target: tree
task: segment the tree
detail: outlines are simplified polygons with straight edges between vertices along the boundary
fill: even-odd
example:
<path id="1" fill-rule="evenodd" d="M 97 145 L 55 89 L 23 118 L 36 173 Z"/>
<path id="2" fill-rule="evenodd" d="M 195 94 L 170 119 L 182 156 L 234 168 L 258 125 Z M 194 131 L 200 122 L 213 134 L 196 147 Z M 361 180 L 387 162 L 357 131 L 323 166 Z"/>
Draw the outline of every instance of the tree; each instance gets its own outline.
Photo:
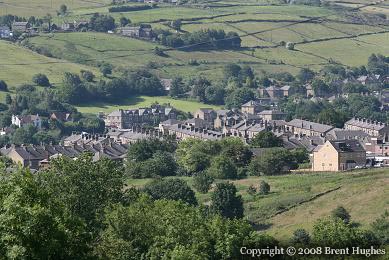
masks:
<path id="1" fill-rule="evenodd" d="M 176 179 L 157 179 L 145 185 L 143 191 L 151 196 L 155 200 L 164 199 L 181 201 L 187 203 L 191 205 L 197 205 L 197 202 L 194 191 L 189 187 L 187 183 L 183 180 L 175 178 Z"/>
<path id="2" fill-rule="evenodd" d="M 112 65 L 108 63 L 104 63 L 100 65 L 100 70 L 104 77 L 106 77 L 111 74 L 112 74 Z"/>
<path id="3" fill-rule="evenodd" d="M 351 217 L 350 215 L 344 207 L 340 206 L 339 206 L 331 212 L 332 216 L 332 217 L 341 219 L 342 220 L 347 224 L 350 223 L 350 219 Z"/>
<path id="4" fill-rule="evenodd" d="M 172 28 L 178 31 L 182 30 L 181 29 L 182 22 L 181 19 L 179 19 L 171 21 L 171 24 L 170 24 Z"/>
<path id="5" fill-rule="evenodd" d="M 11 95 L 7 93 L 5 98 L 5 102 L 8 106 L 9 105 L 12 103 L 12 99 Z"/>
<path id="6" fill-rule="evenodd" d="M 255 147 L 267 148 L 276 147 L 281 147 L 283 146 L 283 142 L 281 138 L 279 138 L 269 131 L 265 131 L 257 134 L 253 137 L 251 141 L 251 145 Z"/>
<path id="7" fill-rule="evenodd" d="M 50 33 L 52 28 L 52 25 L 51 27 L 52 22 L 52 18 L 51 14 L 45 14 L 47 15 L 43 17 L 45 18 L 43 18 L 46 23 L 48 24 L 48 29 Z"/>
<path id="8" fill-rule="evenodd" d="M 12 142 L 17 145 L 28 144 L 36 144 L 36 142 L 34 138 L 34 134 L 38 131 L 37 130 L 33 125 L 29 125 L 27 126 L 16 129 L 12 137 Z"/>
<path id="9" fill-rule="evenodd" d="M 389 211 L 385 211 L 380 218 L 379 218 L 373 222 L 371 226 L 374 233 L 381 242 L 381 244 L 388 244 L 389 242 Z"/>
<path id="10" fill-rule="evenodd" d="M 243 203 L 241 195 L 236 194 L 237 190 L 233 183 L 226 183 L 217 183 L 214 191 L 211 197 L 211 211 L 219 214 L 222 216 L 229 218 L 243 218 Z"/>
<path id="11" fill-rule="evenodd" d="M 84 100 L 85 95 L 86 93 L 85 88 L 81 81 L 81 80 L 77 74 L 70 73 L 65 71 L 63 83 L 59 89 L 59 96 L 62 100 L 62 101 L 67 103 L 76 104 L 83 100 Z"/>
<path id="12" fill-rule="evenodd" d="M 4 80 L 0 80 L 0 91 L 8 91 L 8 87 L 5 81 Z"/>
<path id="13" fill-rule="evenodd" d="M 124 186 L 124 181 L 122 168 L 117 162 L 105 158 L 94 162 L 91 154 L 83 154 L 76 160 L 71 159 L 64 156 L 50 162 L 50 168 L 38 175 L 40 185 L 50 190 L 50 196 L 55 197 L 65 206 L 72 216 L 76 216 L 84 221 L 88 230 L 93 236 L 97 236 L 102 227 L 105 210 L 107 206 L 121 201 L 123 195 L 122 190 Z"/>
<path id="14" fill-rule="evenodd" d="M 357 228 L 353 227 L 349 224 L 345 223 L 342 219 L 338 218 L 328 218 L 326 219 L 322 219 L 318 221 L 314 224 L 312 236 L 312 241 L 314 245 L 331 247 L 332 248 L 341 248 L 354 247 L 358 246 L 362 248 L 374 246 L 378 246 L 379 242 L 373 233 L 368 231 L 364 231 Z"/>
<path id="15" fill-rule="evenodd" d="M 314 92 L 316 96 L 327 96 L 332 93 L 332 90 L 329 85 L 326 84 L 323 80 L 319 79 L 315 79 L 312 83 L 312 87 Z"/>
<path id="16" fill-rule="evenodd" d="M 193 176 L 193 187 L 199 192 L 204 194 L 208 192 L 211 187 L 212 183 L 213 183 L 214 179 L 205 172 L 200 172 Z"/>
<path id="17" fill-rule="evenodd" d="M 40 73 L 35 75 L 34 75 L 32 79 L 33 82 L 39 86 L 48 87 L 51 85 L 49 81 L 49 80 L 46 75 Z"/>
<path id="18" fill-rule="evenodd" d="M 176 175 L 177 169 L 177 164 L 173 155 L 165 151 L 156 151 L 153 155 L 153 157 L 149 159 L 142 163 L 140 175 L 144 178 L 153 177 L 159 177 L 172 176 Z"/>
<path id="19" fill-rule="evenodd" d="M 92 30 L 99 32 L 107 32 L 107 31 L 115 29 L 115 22 L 114 18 L 108 15 L 101 15 L 97 13 L 94 13 L 90 19 L 89 24 L 89 28 Z"/>
<path id="20" fill-rule="evenodd" d="M 307 68 L 302 68 L 297 76 L 298 80 L 302 83 L 306 83 L 312 80 L 315 76 L 315 72 Z"/>
<path id="21" fill-rule="evenodd" d="M 63 4 L 62 4 L 59 9 L 59 13 L 62 15 L 65 15 L 67 12 L 67 6 Z"/>
<path id="22" fill-rule="evenodd" d="M 69 214 L 47 187 L 40 186 L 33 175 L 27 169 L 21 169 L 10 174 L 1 173 L 0 184 L 0 206 L 1 210 L 0 215 L 1 219 L 0 224 L 0 257 L 3 259 L 85 259 L 89 251 L 88 244 L 90 240 L 90 236 L 85 229 L 84 223 L 78 218 Z"/>
<path id="23" fill-rule="evenodd" d="M 249 88 L 243 87 L 244 88 L 239 88 L 234 90 L 225 97 L 225 103 L 228 108 L 240 108 L 242 104 L 243 104 L 253 99 L 254 99 L 254 95 L 253 91 Z"/>
<path id="24" fill-rule="evenodd" d="M 94 81 L 95 76 L 92 72 L 84 70 L 81 70 L 81 76 L 85 81 L 89 82 L 93 82 L 93 79 Z"/>
<path id="25" fill-rule="evenodd" d="M 131 23 L 131 20 L 125 17 L 121 17 L 119 21 L 120 25 L 123 27 Z"/>
<path id="26" fill-rule="evenodd" d="M 270 191 L 270 185 L 266 182 L 262 180 L 259 185 L 259 189 L 258 190 L 259 194 L 263 195 L 267 195 Z"/>
<path id="27" fill-rule="evenodd" d="M 216 156 L 211 160 L 211 164 L 208 170 L 207 171 L 208 175 L 212 176 L 213 178 L 220 179 L 236 179 L 237 177 L 237 168 L 236 166 L 231 159 L 225 156 Z"/>
<path id="28" fill-rule="evenodd" d="M 249 172 L 253 175 L 257 176 L 264 175 L 276 175 L 285 173 L 292 169 L 296 167 L 296 163 L 293 158 L 291 154 L 288 150 L 284 149 L 271 149 L 267 151 L 261 156 L 256 156 L 251 162 L 249 166 Z"/>
<path id="29" fill-rule="evenodd" d="M 173 78 L 172 81 L 171 86 L 169 90 L 169 96 L 173 97 L 177 97 L 184 93 L 185 91 L 185 86 L 181 77 L 175 77 L 177 78 Z"/>
<path id="30" fill-rule="evenodd" d="M 304 229 L 298 229 L 293 232 L 293 237 L 291 238 L 291 242 L 293 245 L 306 246 L 310 244 L 311 238 L 308 232 Z"/>

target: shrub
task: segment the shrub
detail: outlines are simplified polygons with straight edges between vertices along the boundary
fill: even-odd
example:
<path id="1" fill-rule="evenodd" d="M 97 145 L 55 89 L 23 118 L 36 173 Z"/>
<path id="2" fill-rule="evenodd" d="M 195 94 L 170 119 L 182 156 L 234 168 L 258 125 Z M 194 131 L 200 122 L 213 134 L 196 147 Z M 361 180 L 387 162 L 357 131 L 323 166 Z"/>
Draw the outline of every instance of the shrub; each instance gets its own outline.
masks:
<path id="1" fill-rule="evenodd" d="M 262 195 L 265 195 L 269 193 L 270 191 L 270 186 L 267 182 L 263 181 L 260 182 L 260 183 L 258 192 Z"/>
<path id="2" fill-rule="evenodd" d="M 254 196 L 255 195 L 257 191 L 255 187 L 252 185 L 250 185 L 247 190 L 247 193 L 252 196 Z"/>
<path id="3" fill-rule="evenodd" d="M 200 172 L 193 177 L 193 186 L 198 192 L 203 193 L 207 193 L 211 187 L 212 184 L 214 180 L 211 176 L 208 175 L 204 172 Z"/>
<path id="4" fill-rule="evenodd" d="M 48 87 L 50 86 L 50 84 L 49 80 L 46 75 L 40 73 L 35 75 L 34 75 L 32 79 L 33 82 L 39 86 Z"/>
<path id="5" fill-rule="evenodd" d="M 332 211 L 332 217 L 341 219 L 342 220 L 347 224 L 350 222 L 351 217 L 350 215 L 344 207 L 340 206 L 338 207 Z"/>

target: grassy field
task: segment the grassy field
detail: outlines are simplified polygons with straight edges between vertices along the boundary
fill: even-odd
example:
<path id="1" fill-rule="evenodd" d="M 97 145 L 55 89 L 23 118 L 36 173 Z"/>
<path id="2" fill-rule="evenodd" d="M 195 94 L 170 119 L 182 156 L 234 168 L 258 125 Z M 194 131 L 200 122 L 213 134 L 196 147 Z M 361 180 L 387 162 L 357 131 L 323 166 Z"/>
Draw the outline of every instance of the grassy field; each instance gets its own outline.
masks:
<path id="1" fill-rule="evenodd" d="M 14 44 L 3 41 L 0 41 L 0 79 L 4 80 L 11 87 L 24 83 L 31 83 L 32 76 L 38 73 L 43 73 L 47 75 L 50 81 L 55 84 L 61 82 L 64 72 L 71 72 L 78 73 L 83 69 L 93 71 L 96 75 L 100 75 L 96 68 L 91 67 L 69 62 L 62 60 L 46 57 Z"/>
<path id="2" fill-rule="evenodd" d="M 187 112 L 193 112 L 201 108 L 207 107 L 216 109 L 220 109 L 220 106 L 209 105 L 194 101 L 186 100 L 179 100 L 168 97 L 163 96 L 159 97 L 137 96 L 139 97 L 132 97 L 125 100 L 118 104 L 100 103 L 92 103 L 83 105 L 77 107 L 78 111 L 83 113 L 96 114 L 101 111 L 102 112 L 111 112 L 118 109 L 127 109 L 143 107 L 148 107 L 152 104 L 156 102 L 162 104 L 169 103 L 174 107 L 182 111 Z"/>
<path id="3" fill-rule="evenodd" d="M 328 216 L 332 210 L 338 206 L 343 206 L 348 210 L 355 222 L 360 223 L 365 229 L 387 209 L 389 209 L 389 169 L 375 169 L 342 173 L 319 173 L 297 174 L 281 176 L 251 177 L 233 182 L 237 187 L 244 200 L 245 206 L 245 214 L 247 218 L 257 224 L 258 230 L 267 232 L 285 243 L 295 229 L 300 228 L 311 230 L 314 222 L 318 219 Z M 246 193 L 250 185 L 258 186 L 262 179 L 271 185 L 271 194 L 263 196 L 252 196 Z M 128 185 L 140 188 L 151 179 L 134 180 L 129 178 Z M 201 203 L 207 203 L 210 199 L 210 194 L 195 194 Z M 315 196 L 324 192 L 328 193 L 306 203 L 298 204 L 311 199 Z M 192 187 L 192 177 L 183 177 L 188 183 Z M 278 211 L 290 208 L 292 209 L 275 216 Z"/>
<path id="4" fill-rule="evenodd" d="M 11 14 L 22 16 L 42 16 L 48 13 L 52 14 L 56 14 L 56 10 L 59 10 L 60 5 L 64 4 L 71 10 L 75 8 L 95 7 L 105 5 L 112 2 L 109 0 L 53 0 L 2 0 L 0 3 L 0 15 Z"/>

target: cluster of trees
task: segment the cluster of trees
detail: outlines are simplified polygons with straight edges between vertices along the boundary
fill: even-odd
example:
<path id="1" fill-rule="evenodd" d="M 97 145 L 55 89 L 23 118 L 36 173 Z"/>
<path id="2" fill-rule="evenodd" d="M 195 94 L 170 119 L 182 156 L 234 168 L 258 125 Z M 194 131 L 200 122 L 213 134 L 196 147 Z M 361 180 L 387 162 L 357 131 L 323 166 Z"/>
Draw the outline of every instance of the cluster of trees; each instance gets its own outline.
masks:
<path id="1" fill-rule="evenodd" d="M 175 97 L 180 97 L 185 95 L 185 93 L 190 92 L 190 96 L 202 102 L 209 104 L 225 105 L 228 108 L 240 108 L 241 105 L 255 98 L 255 89 L 257 85 L 255 78 L 254 72 L 251 67 L 246 65 L 242 66 L 235 64 L 229 64 L 224 67 L 223 72 L 224 76 L 222 80 L 216 82 L 212 82 L 208 79 L 202 76 L 189 78 L 188 80 L 184 80 L 181 78 L 174 78 L 169 93 L 170 96 Z"/>
<path id="2" fill-rule="evenodd" d="M 138 11 L 151 9 L 156 7 L 157 6 L 147 5 L 140 5 L 128 6 L 125 5 L 121 6 L 115 6 L 111 7 L 108 9 L 110 13 L 117 12 L 125 12 Z"/>
<path id="3" fill-rule="evenodd" d="M 261 156 L 254 157 L 250 147 L 246 145 L 238 138 L 227 138 L 216 141 L 205 141 L 197 139 L 189 139 L 183 140 L 177 144 L 173 138 L 168 138 L 163 140 L 155 139 L 148 139 L 139 141 L 131 146 L 128 153 L 126 165 L 126 171 L 128 175 L 134 178 L 156 178 L 170 176 L 194 176 L 194 186 L 199 192 L 206 193 L 215 179 L 237 179 L 246 177 L 248 174 L 256 176 L 263 175 L 274 175 L 287 173 L 289 170 L 297 168 L 299 164 L 306 163 L 309 159 L 306 150 L 302 149 L 288 150 L 280 147 L 276 148 L 268 148 L 279 146 L 278 139 L 274 144 L 267 140 L 265 150 Z M 257 139 L 268 139 L 268 134 Z"/>
<path id="4" fill-rule="evenodd" d="M 190 33 L 178 34 L 174 34 L 168 31 L 162 30 L 156 31 L 160 43 L 167 46 L 176 48 L 185 47 L 185 50 L 202 49 L 206 48 L 207 49 L 211 48 L 218 49 L 232 49 L 241 47 L 241 39 L 236 32 L 229 32 L 227 33 L 223 30 L 206 29 Z"/>
<path id="5" fill-rule="evenodd" d="M 350 248 L 354 247 L 367 248 L 375 247 L 376 249 L 383 245 L 387 245 L 388 241 L 389 227 L 389 213 L 385 212 L 380 218 L 374 221 L 369 229 L 361 229 L 357 223 L 351 221 L 351 217 L 347 210 L 341 206 L 339 206 L 332 211 L 330 216 L 326 218 L 318 220 L 314 225 L 312 234 L 303 229 L 299 229 L 295 230 L 290 241 L 292 244 L 298 247 L 325 247 L 325 246 L 333 248 Z"/>
<path id="6" fill-rule="evenodd" d="M 141 94 L 153 96 L 164 95 L 164 88 L 158 78 L 153 74 L 145 70 L 137 70 L 139 71 L 125 73 L 122 77 L 118 77 L 108 81 L 101 80 L 97 82 L 93 81 L 94 77 L 93 73 L 86 71 L 82 71 L 80 75 L 72 73 L 65 73 L 63 84 L 58 89 L 58 96 L 62 102 L 73 104 L 77 104 L 86 100 L 90 102 L 95 101 L 103 101 L 114 102 L 133 95 Z M 109 65 L 105 64 L 99 66 L 103 73 L 110 73 Z"/>

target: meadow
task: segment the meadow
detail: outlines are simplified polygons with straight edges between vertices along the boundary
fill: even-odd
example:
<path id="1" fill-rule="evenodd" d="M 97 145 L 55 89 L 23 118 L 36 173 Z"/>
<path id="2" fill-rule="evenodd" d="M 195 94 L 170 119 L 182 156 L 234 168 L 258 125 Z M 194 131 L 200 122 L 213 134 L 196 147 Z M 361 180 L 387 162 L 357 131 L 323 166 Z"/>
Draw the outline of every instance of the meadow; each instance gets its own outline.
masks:
<path id="1" fill-rule="evenodd" d="M 353 221 L 366 228 L 385 211 L 389 209 L 389 170 L 385 169 L 374 169 L 370 170 L 356 171 L 342 173 L 315 173 L 293 174 L 281 176 L 272 176 L 250 177 L 246 179 L 232 181 L 244 199 L 245 215 L 249 221 L 254 222 L 259 232 L 265 232 L 286 243 L 295 229 L 302 228 L 312 230 L 313 225 L 316 220 L 330 215 L 332 210 L 339 206 L 345 207 L 349 212 Z M 261 179 L 267 182 L 271 185 L 271 192 L 267 195 L 248 195 L 247 190 L 251 184 L 258 188 Z M 152 179 L 128 179 L 128 186 L 141 188 Z M 211 191 L 206 194 L 195 193 L 200 203 L 209 204 Z M 186 181 L 193 188 L 193 179 L 189 177 L 179 177 Z"/>
<path id="2" fill-rule="evenodd" d="M 51 83 L 55 85 L 61 82 L 63 77 L 64 72 L 68 72 L 79 73 L 81 69 L 93 71 L 96 75 L 100 75 L 96 68 L 53 58 L 46 57 L 36 53 L 28 49 L 19 46 L 15 44 L 3 41 L 0 41 L 0 79 L 4 80 L 11 88 L 24 83 L 31 83 L 32 76 L 38 73 L 43 73 L 47 75 Z"/>
<path id="3" fill-rule="evenodd" d="M 221 106 L 210 105 L 195 101 L 191 100 L 183 100 L 175 99 L 165 96 L 158 97 L 140 96 L 130 97 L 118 103 L 113 104 L 102 102 L 90 103 L 86 103 L 82 105 L 77 106 L 78 111 L 89 114 L 96 114 L 99 112 L 104 112 L 108 113 L 120 109 L 133 109 L 143 107 L 148 107 L 152 104 L 157 102 L 160 104 L 169 104 L 179 110 L 192 113 L 201 108 L 209 108 L 220 109 Z"/>

